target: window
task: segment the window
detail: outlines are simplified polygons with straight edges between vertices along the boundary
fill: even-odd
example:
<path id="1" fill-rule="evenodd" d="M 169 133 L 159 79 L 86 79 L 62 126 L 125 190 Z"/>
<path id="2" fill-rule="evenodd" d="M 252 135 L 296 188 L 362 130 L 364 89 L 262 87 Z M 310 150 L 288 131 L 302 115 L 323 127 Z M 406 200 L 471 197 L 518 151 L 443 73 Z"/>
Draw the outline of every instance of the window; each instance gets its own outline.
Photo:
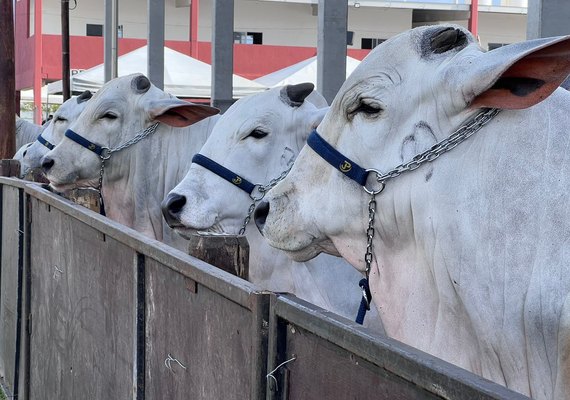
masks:
<path id="1" fill-rule="evenodd" d="M 260 32 L 234 32 L 234 43 L 247 44 L 262 44 L 262 33 Z"/>
<path id="2" fill-rule="evenodd" d="M 371 38 L 362 38 L 361 41 L 361 48 L 364 49 L 372 49 L 374 48 L 386 40 L 387 39 Z"/>
<path id="3" fill-rule="evenodd" d="M 352 46 L 353 44 L 354 32 L 352 31 L 347 31 L 347 45 L 348 45 Z"/>
<path id="4" fill-rule="evenodd" d="M 103 36 L 103 25 L 95 24 L 86 24 L 86 36 Z"/>
<path id="5" fill-rule="evenodd" d="M 505 46 L 509 44 L 507 43 L 488 43 L 488 49 L 489 51 Z"/>

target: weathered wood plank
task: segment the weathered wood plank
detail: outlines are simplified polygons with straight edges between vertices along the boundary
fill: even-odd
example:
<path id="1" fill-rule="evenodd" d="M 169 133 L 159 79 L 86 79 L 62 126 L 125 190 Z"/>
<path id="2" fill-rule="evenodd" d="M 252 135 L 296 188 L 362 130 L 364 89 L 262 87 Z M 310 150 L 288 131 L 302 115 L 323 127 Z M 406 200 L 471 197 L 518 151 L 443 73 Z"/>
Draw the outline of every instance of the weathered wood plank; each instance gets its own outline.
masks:
<path id="1" fill-rule="evenodd" d="M 191 236 L 188 246 L 189 254 L 234 275 L 246 280 L 248 280 L 249 266 L 249 245 L 245 236 L 225 235 L 198 235 Z"/>
<path id="2" fill-rule="evenodd" d="M 79 221 L 44 203 L 32 198 L 31 243 L 31 302 L 32 322 L 30 350 L 30 399 L 127 399 L 133 397 L 133 364 L 135 341 L 135 284 L 136 252 Z"/>
<path id="3" fill-rule="evenodd" d="M 323 398 L 348 399 L 360 398 L 395 399 L 437 398 L 462 400 L 467 399 L 494 400 L 503 399 L 522 400 L 527 397 L 390 338 L 369 333 L 367 329 L 292 296 L 272 297 L 271 313 L 273 322 L 277 321 L 281 328 L 273 328 L 280 337 L 272 339 L 272 357 L 268 366 L 269 370 L 294 356 L 296 360 L 281 368 L 275 375 L 279 382 L 280 392 L 272 391 L 272 399 L 282 399 L 283 389 L 288 389 L 288 399 Z M 379 388 L 377 392 L 369 391 L 371 387 Z M 342 385 L 348 385 L 352 390 L 345 390 Z"/>
<path id="4" fill-rule="evenodd" d="M 3 159 L 1 160 L 0 161 L 0 176 L 9 177 L 18 177 L 20 173 L 20 165 L 19 161 L 11 159 Z"/>
<path id="5" fill-rule="evenodd" d="M 23 240 L 20 222 L 20 202 L 21 190 L 2 184 L 1 235 L 1 250 L 0 297 L 0 374 L 11 392 L 15 391 L 16 380 L 18 332 L 19 302 L 21 298 L 20 284 L 22 263 L 21 259 Z"/>
<path id="6" fill-rule="evenodd" d="M 261 399 L 258 378 L 249 367 L 259 361 L 255 359 L 255 342 L 262 341 L 262 327 L 256 325 L 258 320 L 251 311 L 190 279 L 163 266 L 155 261 L 146 259 L 147 313 L 147 354 L 146 399 L 178 399 L 223 400 Z M 227 291 L 237 289 L 228 285 Z"/>
<path id="7" fill-rule="evenodd" d="M 23 181 L 6 178 L 0 178 L 0 184 L 5 183 L 13 185 L 23 185 L 27 194 L 77 220 L 82 222 L 91 227 L 142 254 L 160 262 L 168 268 L 178 272 L 200 283 L 214 291 L 221 292 L 226 291 L 225 296 L 235 302 L 247 308 L 251 307 L 251 297 L 260 291 L 255 285 L 231 275 L 215 267 L 163 243 L 151 239 L 136 231 L 102 216 L 86 211 L 84 207 L 76 205 L 50 192 L 35 184 L 22 184 Z M 227 284 L 232 286 L 232 290 L 227 291 Z"/>

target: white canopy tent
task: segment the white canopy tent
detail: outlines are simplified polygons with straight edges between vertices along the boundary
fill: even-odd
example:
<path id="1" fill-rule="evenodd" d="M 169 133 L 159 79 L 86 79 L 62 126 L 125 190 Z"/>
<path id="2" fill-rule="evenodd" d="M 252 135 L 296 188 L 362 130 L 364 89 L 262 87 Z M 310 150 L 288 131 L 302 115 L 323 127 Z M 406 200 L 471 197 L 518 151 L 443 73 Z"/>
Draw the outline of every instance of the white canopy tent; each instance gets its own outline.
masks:
<path id="1" fill-rule="evenodd" d="M 211 98 L 211 66 L 203 62 L 166 47 L 164 47 L 164 91 L 178 97 L 197 98 Z M 104 65 L 102 64 L 71 76 L 71 90 L 75 92 L 81 92 L 85 90 L 96 91 L 104 84 Z M 138 72 L 147 75 L 147 45 L 119 57 L 118 58 L 118 76 L 123 76 Z M 233 79 L 233 95 L 237 98 L 256 93 L 268 89 L 263 85 L 234 74 Z M 53 94 L 62 92 L 62 80 L 48 84 L 48 93 Z"/>
<path id="2" fill-rule="evenodd" d="M 317 90 L 317 57 L 315 56 L 305 60 L 269 74 L 256 79 L 255 82 L 268 87 L 272 87 L 309 82 L 314 83 Z M 346 77 L 348 77 L 360 63 L 360 61 L 347 55 L 346 60 Z"/>

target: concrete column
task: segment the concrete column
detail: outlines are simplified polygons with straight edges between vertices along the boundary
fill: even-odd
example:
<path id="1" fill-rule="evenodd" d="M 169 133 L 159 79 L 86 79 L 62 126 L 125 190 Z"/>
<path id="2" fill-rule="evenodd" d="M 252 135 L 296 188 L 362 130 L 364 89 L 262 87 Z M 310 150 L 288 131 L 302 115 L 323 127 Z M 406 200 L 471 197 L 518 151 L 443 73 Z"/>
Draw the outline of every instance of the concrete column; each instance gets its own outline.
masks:
<path id="1" fill-rule="evenodd" d="M 105 13 L 104 36 L 104 78 L 106 82 L 118 76 L 118 65 L 117 61 L 118 55 L 118 39 L 117 35 L 118 21 L 118 0 L 105 0 Z"/>
<path id="2" fill-rule="evenodd" d="M 348 5 L 346 0 L 319 0 L 318 5 L 318 32 L 317 55 L 317 86 L 318 90 L 330 104 L 334 98 L 346 78 L 347 32 Z"/>
<path id="3" fill-rule="evenodd" d="M 566 0 L 528 0 L 527 36 L 527 39 L 532 39 L 555 36 L 566 35 L 570 34 L 570 1 Z"/>
<path id="4" fill-rule="evenodd" d="M 148 0 L 148 77 L 152 83 L 160 89 L 164 89 L 164 61 L 165 19 L 165 4 L 164 0 Z"/>
<path id="5" fill-rule="evenodd" d="M 213 0 L 213 10 L 212 14 L 213 18 L 212 39 L 212 86 L 211 105 L 220 108 L 223 112 L 227 110 L 233 102 L 233 84 L 232 80 L 233 70 L 233 40 L 234 22 L 234 0 Z"/>

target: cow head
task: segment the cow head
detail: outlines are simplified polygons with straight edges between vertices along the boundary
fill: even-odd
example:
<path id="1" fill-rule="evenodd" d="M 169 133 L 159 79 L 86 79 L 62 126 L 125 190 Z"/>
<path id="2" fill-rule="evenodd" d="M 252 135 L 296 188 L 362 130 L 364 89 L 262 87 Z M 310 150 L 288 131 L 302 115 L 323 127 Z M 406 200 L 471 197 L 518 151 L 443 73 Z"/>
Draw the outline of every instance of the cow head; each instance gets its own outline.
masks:
<path id="1" fill-rule="evenodd" d="M 64 136 L 66 130 L 79 116 L 84 109 L 88 101 L 92 96 L 91 91 L 85 91 L 79 96 L 70 98 L 62 104 L 54 114 L 52 119 L 41 133 L 41 137 L 47 141 L 47 145 L 51 144 L 54 145 L 58 144 Z M 21 172 L 21 177 L 24 177 L 30 170 L 41 167 L 41 160 L 44 155 L 48 153 L 49 149 L 46 145 L 37 140 L 32 143 L 20 154 Z"/>
<path id="2" fill-rule="evenodd" d="M 81 116 L 68 128 L 91 142 L 111 149 L 131 139 L 139 132 L 156 122 L 160 122 L 177 127 L 186 126 L 217 113 L 217 109 L 207 106 L 189 103 L 171 96 L 151 84 L 148 78 L 141 74 L 134 74 L 110 80 L 91 98 Z M 42 168 L 54 188 L 60 191 L 79 186 L 96 187 L 98 182 L 101 160 L 96 154 L 67 137 L 63 137 L 59 144 L 42 158 Z M 119 162 L 115 158 L 128 157 L 128 148 L 114 156 L 108 163 Z"/>
<path id="3" fill-rule="evenodd" d="M 386 172 L 445 138 L 481 108 L 521 109 L 538 103 L 554 91 L 570 72 L 570 40 L 566 38 L 543 39 L 515 44 L 486 53 L 481 50 L 470 33 L 459 26 L 427 26 L 407 31 L 386 41 L 369 54 L 342 86 L 318 131 L 329 144 L 361 166 Z M 301 152 L 290 174 L 266 196 L 266 201 L 256 210 L 256 223 L 272 246 L 288 251 L 298 261 L 310 259 L 322 251 L 343 256 L 355 266 L 362 267 L 366 243 L 365 231 L 368 221 L 368 195 L 363 188 L 334 168 L 306 146 Z M 400 239 L 413 221 L 410 200 L 413 194 L 420 204 L 421 197 L 433 182 L 432 176 L 445 173 L 441 163 L 436 162 L 390 182 L 379 197 L 376 215 L 377 239 L 386 245 L 406 245 Z M 412 233 L 407 240 L 415 240 Z"/>
<path id="4" fill-rule="evenodd" d="M 314 106 L 326 104 L 324 98 L 313 90 L 313 84 L 300 84 L 271 89 L 265 92 L 239 99 L 220 119 L 199 153 L 255 184 L 266 184 L 289 168 L 306 140 L 308 133 L 317 126 L 327 110 Z M 163 214 L 170 225 L 183 235 L 197 231 L 221 232 L 235 234 L 239 232 L 252 200 L 246 192 L 200 165 L 193 164 L 185 178 L 169 194 L 163 203 Z"/>

